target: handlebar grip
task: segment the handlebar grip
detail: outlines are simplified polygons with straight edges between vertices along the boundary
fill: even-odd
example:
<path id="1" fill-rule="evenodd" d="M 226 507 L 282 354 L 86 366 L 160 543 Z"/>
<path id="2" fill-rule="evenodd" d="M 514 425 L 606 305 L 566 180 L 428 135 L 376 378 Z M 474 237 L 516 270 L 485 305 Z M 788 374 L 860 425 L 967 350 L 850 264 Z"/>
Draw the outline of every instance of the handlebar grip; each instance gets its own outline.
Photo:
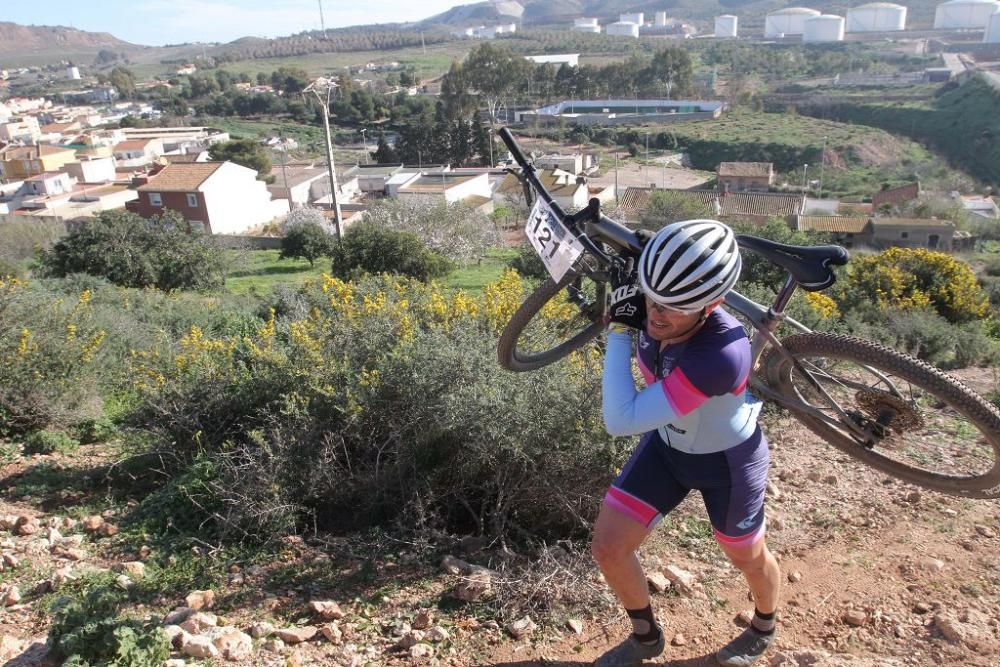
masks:
<path id="1" fill-rule="evenodd" d="M 529 166 L 527 160 L 520 147 L 517 143 L 509 129 L 505 126 L 500 128 L 499 135 L 516 161 L 523 169 Z"/>

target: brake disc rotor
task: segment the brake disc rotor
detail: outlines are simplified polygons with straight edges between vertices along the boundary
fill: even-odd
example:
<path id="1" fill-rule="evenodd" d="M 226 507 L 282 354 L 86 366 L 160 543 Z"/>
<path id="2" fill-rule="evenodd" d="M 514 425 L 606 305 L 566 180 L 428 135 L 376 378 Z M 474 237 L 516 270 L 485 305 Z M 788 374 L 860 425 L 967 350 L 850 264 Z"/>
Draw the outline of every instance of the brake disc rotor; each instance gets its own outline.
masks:
<path id="1" fill-rule="evenodd" d="M 924 420 L 913 404 L 899 397 L 884 392 L 871 390 L 859 390 L 855 396 L 858 406 L 866 416 L 877 422 L 887 417 L 891 419 L 885 425 L 897 433 L 918 429 L 924 426 Z"/>

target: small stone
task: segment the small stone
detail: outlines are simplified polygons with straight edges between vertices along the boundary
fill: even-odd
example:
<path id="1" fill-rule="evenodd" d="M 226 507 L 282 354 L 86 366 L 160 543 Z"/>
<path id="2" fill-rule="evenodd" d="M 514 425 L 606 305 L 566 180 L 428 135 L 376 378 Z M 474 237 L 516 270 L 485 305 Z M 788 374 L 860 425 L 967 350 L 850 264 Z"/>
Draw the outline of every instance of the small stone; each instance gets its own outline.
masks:
<path id="1" fill-rule="evenodd" d="M 47 536 L 51 544 L 52 543 L 56 543 L 63 539 L 63 534 L 55 527 L 51 527 L 47 532 Z"/>
<path id="2" fill-rule="evenodd" d="M 931 557 L 923 557 L 918 563 L 920 568 L 931 573 L 937 573 L 942 571 L 945 567 L 945 563 L 938 559 Z"/>
<path id="3" fill-rule="evenodd" d="M 777 485 L 772 481 L 767 482 L 767 496 L 772 500 L 777 501 L 781 499 L 783 494 Z"/>
<path id="4" fill-rule="evenodd" d="M 177 607 L 166 615 L 163 620 L 163 625 L 179 625 L 188 619 L 194 612 L 194 610 L 188 607 Z"/>
<path id="5" fill-rule="evenodd" d="M 423 641 L 425 635 L 424 631 L 418 630 L 410 630 L 400 637 L 395 646 L 400 649 L 407 649 Z"/>
<path id="6" fill-rule="evenodd" d="M 835 475 L 830 474 L 823 477 L 822 481 L 829 485 L 836 486 L 839 480 Z"/>
<path id="7" fill-rule="evenodd" d="M 72 561 L 81 561 L 86 559 L 89 555 L 86 550 L 77 548 L 68 548 L 60 551 L 60 555 Z"/>
<path id="8" fill-rule="evenodd" d="M 664 574 L 668 577 L 674 586 L 682 593 L 686 595 L 693 595 L 696 584 L 696 577 L 688 571 L 674 565 L 668 565 L 665 570 Z"/>
<path id="9" fill-rule="evenodd" d="M 196 612 L 179 625 L 186 631 L 193 634 L 197 634 L 211 627 L 216 627 L 218 620 L 217 615 L 206 612 Z"/>
<path id="10" fill-rule="evenodd" d="M 56 569 L 49 581 L 51 590 L 56 590 L 60 587 L 67 581 L 77 579 L 70 566 L 66 566 L 61 568 Z"/>
<path id="11" fill-rule="evenodd" d="M 767 517 L 767 526 L 768 530 L 780 530 L 784 528 L 785 524 L 784 519 L 779 516 L 776 515 Z"/>
<path id="12" fill-rule="evenodd" d="M 228 660 L 243 660 L 249 657 L 253 652 L 253 641 L 251 637 L 235 628 L 229 628 L 228 631 L 214 638 L 213 643 L 218 650 L 222 657 Z"/>
<path id="13" fill-rule="evenodd" d="M 457 575 L 464 573 L 469 572 L 470 568 L 469 564 L 454 556 L 450 555 L 446 555 L 440 565 L 441 570 L 448 574 Z"/>
<path id="14" fill-rule="evenodd" d="M 177 625 L 166 625 L 163 629 L 167 636 L 168 640 L 173 647 L 179 649 L 183 642 L 183 638 L 187 633 L 182 628 Z"/>
<path id="15" fill-rule="evenodd" d="M 295 644 L 307 641 L 311 639 L 318 633 L 318 629 L 314 626 L 304 626 L 300 627 L 277 629 L 274 633 L 287 644 Z"/>
<path id="16" fill-rule="evenodd" d="M 114 524 L 108 523 L 103 523 L 100 527 L 96 532 L 101 536 L 106 537 L 110 537 L 118 534 L 119 530 L 118 526 Z"/>
<path id="17" fill-rule="evenodd" d="M 584 625 L 582 620 L 576 619 L 568 619 L 566 623 L 567 627 L 573 632 L 578 635 L 583 633 Z"/>
<path id="18" fill-rule="evenodd" d="M 335 621 L 324 625 L 320 627 L 320 633 L 332 644 L 337 645 L 342 644 L 343 634 L 339 626 Z"/>
<path id="19" fill-rule="evenodd" d="M 142 579 L 145 575 L 145 565 L 140 561 L 129 561 L 119 564 L 114 568 L 116 571 L 123 572 L 135 579 Z"/>
<path id="20" fill-rule="evenodd" d="M 418 659 L 429 658 L 433 656 L 434 651 L 433 647 L 427 644 L 417 644 L 409 648 L 409 654 L 411 658 Z"/>
<path id="21" fill-rule="evenodd" d="M 801 572 L 797 570 L 795 570 L 788 573 L 787 578 L 789 582 L 794 583 L 801 581 L 803 576 Z"/>
<path id="22" fill-rule="evenodd" d="M 139 559 L 144 561 L 150 556 L 152 552 L 151 548 L 147 545 L 142 545 L 138 551 L 138 555 Z"/>
<path id="23" fill-rule="evenodd" d="M 745 610 L 739 612 L 734 620 L 738 624 L 745 626 L 749 626 L 752 621 L 753 613 Z"/>
<path id="24" fill-rule="evenodd" d="M 163 667 L 186 667 L 187 663 L 183 658 L 173 658 L 165 660 Z"/>
<path id="25" fill-rule="evenodd" d="M 21 515 L 16 519 L 13 532 L 21 536 L 33 535 L 38 532 L 41 528 L 40 522 L 36 518 L 26 515 Z"/>
<path id="26" fill-rule="evenodd" d="M 960 642 L 966 639 L 966 632 L 961 623 L 947 614 L 939 613 L 934 616 L 934 624 L 941 632 L 944 637 L 950 641 L 955 642 Z"/>
<path id="27" fill-rule="evenodd" d="M 285 658 L 284 667 L 304 667 L 305 661 L 302 651 L 298 650 L 294 650 Z"/>
<path id="28" fill-rule="evenodd" d="M 99 515 L 92 515 L 82 519 L 81 524 L 82 528 L 87 532 L 94 532 L 100 529 L 100 528 L 104 523 L 104 519 Z"/>
<path id="29" fill-rule="evenodd" d="M 683 634 L 678 632 L 674 636 L 671 641 L 672 646 L 683 646 L 688 642 Z"/>
<path id="30" fill-rule="evenodd" d="M 411 628 L 422 630 L 429 628 L 433 622 L 433 614 L 431 610 L 427 609 L 421 609 L 414 618 L 411 624 Z"/>
<path id="31" fill-rule="evenodd" d="M 489 570 L 482 569 L 471 572 L 456 585 L 454 592 L 455 597 L 466 602 L 475 602 L 486 596 L 492 592 L 492 576 Z"/>
<path id="32" fill-rule="evenodd" d="M 11 531 L 14 529 L 18 520 L 18 517 L 14 515 L 0 515 L 0 530 Z"/>
<path id="33" fill-rule="evenodd" d="M 130 589 L 135 583 L 128 575 L 123 574 L 116 576 L 116 585 L 124 590 Z"/>
<path id="34" fill-rule="evenodd" d="M 213 658 L 219 656 L 219 651 L 213 643 L 208 637 L 193 635 L 186 635 L 183 638 L 180 650 L 182 654 L 196 658 Z"/>
<path id="35" fill-rule="evenodd" d="M 425 637 L 428 640 L 432 642 L 440 642 L 450 640 L 450 634 L 447 630 L 440 626 L 434 626 L 427 631 Z"/>
<path id="36" fill-rule="evenodd" d="M 857 627 L 864 625 L 867 620 L 867 615 L 864 611 L 851 609 L 845 612 L 842 619 L 846 624 Z"/>
<path id="37" fill-rule="evenodd" d="M 8 553 L 4 553 L 2 558 L 4 566 L 8 568 L 14 569 L 19 567 L 20 562 L 18 558 L 13 554 Z"/>
<path id="38" fill-rule="evenodd" d="M 985 538 L 992 539 L 996 537 L 996 532 L 991 528 L 985 525 L 977 524 L 976 523 L 975 528 L 976 532 L 981 536 Z"/>
<path id="39" fill-rule="evenodd" d="M 310 610 L 324 620 L 341 620 L 345 615 L 337 603 L 333 601 L 314 601 L 309 602 Z"/>
<path id="40" fill-rule="evenodd" d="M 185 599 L 187 607 L 194 610 L 210 609 L 214 606 L 215 600 L 215 593 L 211 590 L 195 590 L 188 594 Z"/>
<path id="41" fill-rule="evenodd" d="M 670 588 L 671 582 L 665 575 L 659 572 L 652 572 L 647 575 L 647 583 L 650 589 L 658 593 L 662 593 Z"/>
<path id="42" fill-rule="evenodd" d="M 921 601 L 916 603 L 913 609 L 915 613 L 922 614 L 928 613 L 932 610 L 932 606 L 929 603 Z"/>
<path id="43" fill-rule="evenodd" d="M 513 638 L 518 639 L 531 635 L 537 628 L 537 626 L 530 616 L 525 616 L 505 626 L 506 630 Z"/>
<path id="44" fill-rule="evenodd" d="M 274 633 L 275 627 L 274 625 L 268 622 L 256 622 L 249 630 L 250 635 L 254 638 L 264 638 Z"/>
<path id="45" fill-rule="evenodd" d="M 906 494 L 905 499 L 908 502 L 914 504 L 919 503 L 922 498 L 922 494 L 917 490 L 912 490 Z"/>
<path id="46" fill-rule="evenodd" d="M 267 651 L 277 653 L 282 653 L 285 647 L 285 643 L 280 639 L 276 638 L 266 640 L 262 645 L 262 648 Z"/>
<path id="47" fill-rule="evenodd" d="M 22 600 L 21 594 L 17 585 L 11 585 L 5 592 L 0 602 L 5 607 L 9 607 L 17 604 Z"/>

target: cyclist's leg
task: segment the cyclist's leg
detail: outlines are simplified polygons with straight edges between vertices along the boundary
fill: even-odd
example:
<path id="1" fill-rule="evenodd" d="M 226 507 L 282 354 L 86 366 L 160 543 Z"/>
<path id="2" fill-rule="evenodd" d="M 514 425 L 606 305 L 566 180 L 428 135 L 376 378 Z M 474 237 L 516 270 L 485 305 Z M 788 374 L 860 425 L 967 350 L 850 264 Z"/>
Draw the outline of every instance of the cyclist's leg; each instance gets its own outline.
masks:
<path id="1" fill-rule="evenodd" d="M 648 586 L 635 551 L 663 516 L 679 504 L 689 491 L 674 478 L 663 456 L 665 445 L 656 433 L 652 432 L 643 437 L 632 456 L 609 488 L 602 505 L 594 530 L 592 545 L 592 552 L 607 581 L 627 609 L 641 608 L 649 604 Z"/>

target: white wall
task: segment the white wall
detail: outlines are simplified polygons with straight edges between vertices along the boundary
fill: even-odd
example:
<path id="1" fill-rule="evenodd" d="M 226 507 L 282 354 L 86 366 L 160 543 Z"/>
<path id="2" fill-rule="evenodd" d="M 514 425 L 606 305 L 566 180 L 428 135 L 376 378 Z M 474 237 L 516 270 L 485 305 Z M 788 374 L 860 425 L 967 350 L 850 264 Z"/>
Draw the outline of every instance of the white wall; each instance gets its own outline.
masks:
<path id="1" fill-rule="evenodd" d="M 114 181 L 116 177 L 115 166 L 115 160 L 111 157 L 107 157 L 65 164 L 62 170 L 75 177 L 79 182 L 90 183 L 100 183 Z"/>
<path id="2" fill-rule="evenodd" d="M 272 200 L 265 183 L 256 179 L 256 171 L 227 161 L 202 184 L 200 191 L 204 194 L 209 220 L 214 234 L 239 234 L 255 226 L 269 222 L 275 218 L 288 213 L 288 201 L 284 199 Z"/>

